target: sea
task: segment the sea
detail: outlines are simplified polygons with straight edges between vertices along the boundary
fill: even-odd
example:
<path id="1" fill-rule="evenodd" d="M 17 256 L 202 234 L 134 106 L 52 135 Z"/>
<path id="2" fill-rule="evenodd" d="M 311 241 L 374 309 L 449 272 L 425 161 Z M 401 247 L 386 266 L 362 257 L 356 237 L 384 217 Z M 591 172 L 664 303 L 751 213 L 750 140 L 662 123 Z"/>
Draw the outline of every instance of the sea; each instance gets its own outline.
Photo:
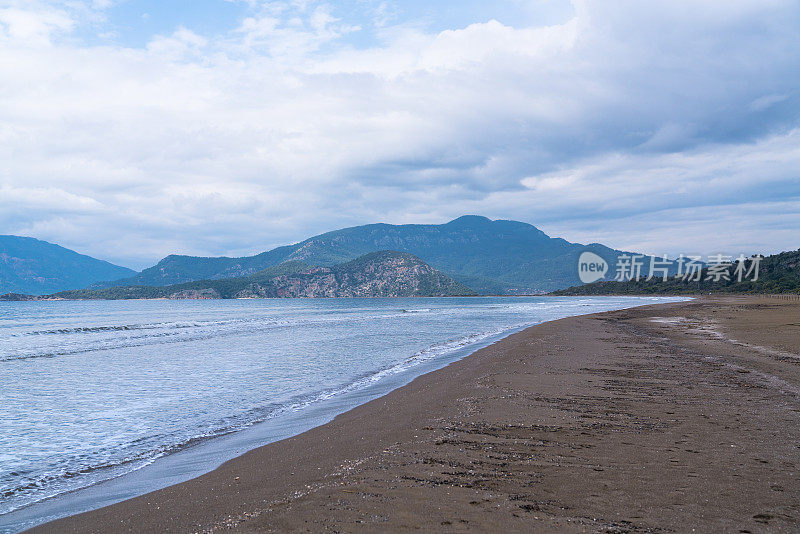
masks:
<path id="1" fill-rule="evenodd" d="M 652 297 L 478 297 L 470 298 L 69 301 L 0 302 L 0 532 L 14 532 L 54 518 L 102 506 L 197 476 L 245 451 L 325 423 L 342 412 L 403 385 L 423 373 L 437 369 L 522 328 L 554 319 L 680 299 Z"/>

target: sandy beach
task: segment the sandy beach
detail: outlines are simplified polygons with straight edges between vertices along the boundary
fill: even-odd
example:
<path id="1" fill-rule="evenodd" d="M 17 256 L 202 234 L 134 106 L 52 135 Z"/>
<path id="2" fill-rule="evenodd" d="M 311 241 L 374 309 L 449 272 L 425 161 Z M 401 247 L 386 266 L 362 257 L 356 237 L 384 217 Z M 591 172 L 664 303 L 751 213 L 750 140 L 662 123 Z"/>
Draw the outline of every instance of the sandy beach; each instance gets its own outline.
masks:
<path id="1" fill-rule="evenodd" d="M 615 532 L 786 532 L 800 529 L 800 303 L 770 297 L 715 297 L 558 320 L 527 329 L 340 416 L 328 424 L 248 453 L 199 478 L 112 506 L 40 526 L 33 532 L 283 532 L 422 531 Z"/>

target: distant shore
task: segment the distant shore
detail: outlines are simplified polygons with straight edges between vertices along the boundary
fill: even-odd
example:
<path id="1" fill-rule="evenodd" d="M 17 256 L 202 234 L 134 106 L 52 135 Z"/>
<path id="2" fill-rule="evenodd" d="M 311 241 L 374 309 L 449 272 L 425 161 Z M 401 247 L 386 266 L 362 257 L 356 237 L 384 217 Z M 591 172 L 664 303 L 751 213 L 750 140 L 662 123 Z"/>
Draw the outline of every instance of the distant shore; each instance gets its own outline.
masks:
<path id="1" fill-rule="evenodd" d="M 716 297 L 564 319 L 529 328 L 378 399 L 347 412 L 326 425 L 248 453 L 199 478 L 102 509 L 42 525 L 35 532 L 189 532 L 221 530 L 250 531 L 490 530 L 523 531 L 727 531 L 792 530 L 800 527 L 797 505 L 800 428 L 800 303 L 778 298 Z"/>

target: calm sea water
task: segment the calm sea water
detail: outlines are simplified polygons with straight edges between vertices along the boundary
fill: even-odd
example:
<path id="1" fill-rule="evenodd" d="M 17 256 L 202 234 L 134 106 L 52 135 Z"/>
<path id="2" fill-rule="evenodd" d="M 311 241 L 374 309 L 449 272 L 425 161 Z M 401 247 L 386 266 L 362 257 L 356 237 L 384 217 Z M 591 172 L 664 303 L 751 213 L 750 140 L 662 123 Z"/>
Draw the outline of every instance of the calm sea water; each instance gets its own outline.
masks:
<path id="1" fill-rule="evenodd" d="M 200 301 L 28 302 L 0 304 L 0 515 L 45 498 L 135 470 L 199 440 L 233 432 L 290 412 L 299 417 L 313 406 L 398 375 L 414 376 L 440 359 L 443 366 L 451 355 L 526 326 L 562 317 L 634 306 L 667 299 L 607 298 L 436 298 L 428 299 L 333 299 Z"/>

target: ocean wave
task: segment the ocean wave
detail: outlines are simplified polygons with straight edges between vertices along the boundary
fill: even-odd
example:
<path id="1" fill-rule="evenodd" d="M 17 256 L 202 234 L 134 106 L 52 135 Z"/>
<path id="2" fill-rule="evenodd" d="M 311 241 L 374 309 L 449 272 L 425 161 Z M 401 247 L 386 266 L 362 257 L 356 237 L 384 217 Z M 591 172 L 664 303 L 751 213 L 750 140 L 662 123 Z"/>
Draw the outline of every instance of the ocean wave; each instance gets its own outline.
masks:
<path id="1" fill-rule="evenodd" d="M 5 362 L 68 356 L 102 351 L 140 347 L 159 344 L 191 342 L 218 337 L 245 334 L 280 328 L 319 326 L 354 321 L 370 321 L 405 317 L 408 313 L 404 310 L 399 312 L 382 313 L 353 317 L 348 314 L 333 314 L 326 316 L 306 318 L 269 318 L 257 317 L 207 321 L 191 321 L 79 327 L 41 330 L 12 334 L 5 338 L 7 348 L 0 352 L 0 363 Z M 52 343 L 45 345 L 24 346 L 16 350 L 13 346 L 15 341 L 25 344 L 21 338 L 29 338 L 35 336 L 52 336 Z M 124 336 L 102 337 L 103 334 L 115 334 L 128 333 Z"/>
<path id="2" fill-rule="evenodd" d="M 114 448 L 115 452 L 128 449 L 129 453 L 113 459 L 100 456 L 100 451 L 83 458 L 75 458 L 67 464 L 49 466 L 46 473 L 35 475 L 21 471 L 6 473 L 5 480 L 0 479 L 0 514 L 8 513 L 23 506 L 128 473 L 146 466 L 165 455 L 172 454 L 203 441 L 236 432 L 286 413 L 300 411 L 310 406 L 348 393 L 366 388 L 391 376 L 405 372 L 425 362 L 442 357 L 469 346 L 525 326 L 525 324 L 516 324 L 467 335 L 436 343 L 414 353 L 400 362 L 356 376 L 345 384 L 289 399 L 284 404 L 270 404 L 254 408 L 238 416 L 217 421 L 204 431 L 196 431 L 192 435 L 181 438 L 174 435 L 153 435 L 140 438 Z"/>
<path id="3" fill-rule="evenodd" d="M 174 321 L 151 323 L 140 323 L 117 325 L 105 325 L 78 327 L 70 327 L 36 330 L 11 334 L 9 337 L 21 337 L 76 334 L 89 334 L 109 332 L 118 332 L 148 330 L 167 330 L 219 326 L 230 324 L 251 322 L 261 319 L 249 318 L 239 318 L 228 320 L 188 321 Z"/>

